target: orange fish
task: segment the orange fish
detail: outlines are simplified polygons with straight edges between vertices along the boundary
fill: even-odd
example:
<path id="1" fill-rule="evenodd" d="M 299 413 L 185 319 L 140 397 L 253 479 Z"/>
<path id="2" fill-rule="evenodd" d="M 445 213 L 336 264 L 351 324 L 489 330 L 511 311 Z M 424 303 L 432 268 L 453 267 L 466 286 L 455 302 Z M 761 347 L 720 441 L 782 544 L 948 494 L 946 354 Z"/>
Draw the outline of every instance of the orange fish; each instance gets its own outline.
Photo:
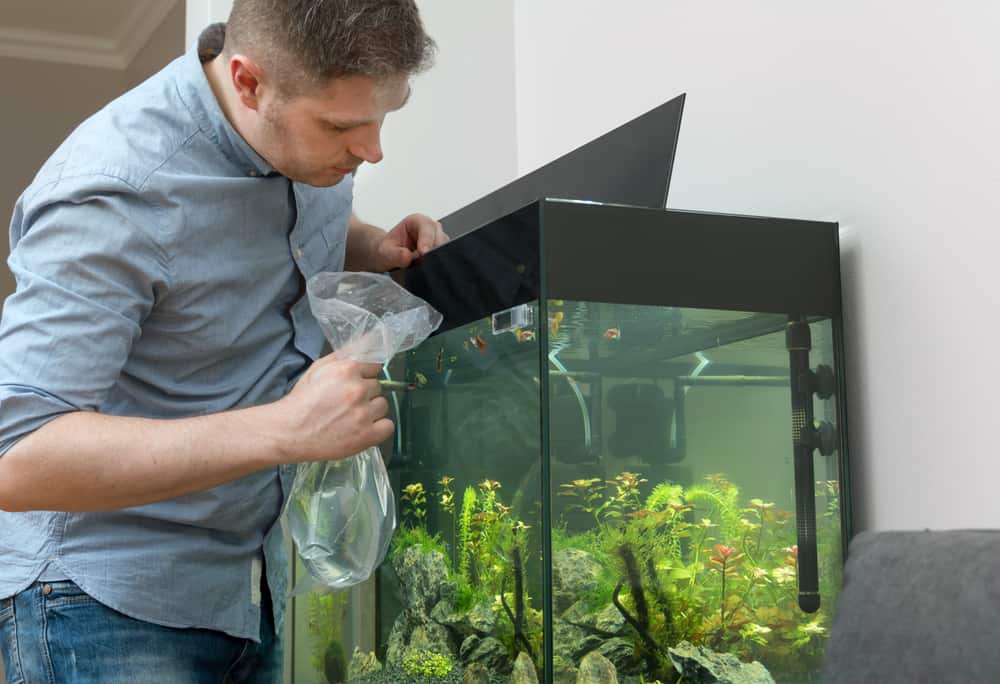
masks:
<path id="1" fill-rule="evenodd" d="M 480 336 L 476 335 L 476 336 L 471 337 L 469 341 L 478 349 L 480 353 L 485 353 L 488 345 L 486 341 Z"/>
<path id="2" fill-rule="evenodd" d="M 557 336 L 559 332 L 560 324 L 564 317 L 564 312 L 558 311 L 549 317 L 549 325 L 550 331 L 553 336 Z"/>
<path id="3" fill-rule="evenodd" d="M 515 331 L 515 335 L 518 342 L 527 342 L 533 340 L 535 337 L 534 331 L 522 329 L 518 329 Z"/>
<path id="4" fill-rule="evenodd" d="M 620 329 L 615 327 L 616 328 L 608 328 L 604 334 L 604 338 L 608 340 L 616 340 L 620 339 L 621 334 Z"/>

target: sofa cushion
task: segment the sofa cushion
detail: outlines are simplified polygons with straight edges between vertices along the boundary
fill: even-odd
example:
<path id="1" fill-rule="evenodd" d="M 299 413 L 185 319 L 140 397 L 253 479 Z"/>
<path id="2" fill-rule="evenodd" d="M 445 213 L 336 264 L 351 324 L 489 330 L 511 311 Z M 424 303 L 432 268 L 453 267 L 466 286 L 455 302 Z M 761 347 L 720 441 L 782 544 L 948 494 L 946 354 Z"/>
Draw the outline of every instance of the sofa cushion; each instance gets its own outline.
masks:
<path id="1" fill-rule="evenodd" d="M 861 532 L 851 541 L 843 585 L 825 654 L 823 680 L 825 684 L 963 683 L 968 684 L 1000 682 L 1000 530 L 959 530 L 953 531 Z"/>

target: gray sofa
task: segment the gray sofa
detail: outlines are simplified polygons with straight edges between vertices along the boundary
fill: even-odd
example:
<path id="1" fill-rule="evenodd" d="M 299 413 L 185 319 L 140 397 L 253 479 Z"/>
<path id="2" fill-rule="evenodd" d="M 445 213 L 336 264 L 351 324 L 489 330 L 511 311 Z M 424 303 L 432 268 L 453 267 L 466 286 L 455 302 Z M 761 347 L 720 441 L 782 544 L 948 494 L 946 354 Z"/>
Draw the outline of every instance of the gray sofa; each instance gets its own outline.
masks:
<path id="1" fill-rule="evenodd" d="M 973 684 L 1000 683 L 1000 530 L 960 530 L 954 531 L 862 532 L 852 540 L 845 570 L 844 585 L 825 651 L 823 684 Z"/>

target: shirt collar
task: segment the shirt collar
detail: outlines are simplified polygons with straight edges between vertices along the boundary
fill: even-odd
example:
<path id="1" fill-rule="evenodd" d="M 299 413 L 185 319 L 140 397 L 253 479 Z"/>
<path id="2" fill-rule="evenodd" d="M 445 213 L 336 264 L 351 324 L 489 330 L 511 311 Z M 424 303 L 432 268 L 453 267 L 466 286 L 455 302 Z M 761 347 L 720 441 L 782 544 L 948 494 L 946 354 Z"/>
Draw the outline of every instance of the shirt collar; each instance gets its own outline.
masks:
<path id="1" fill-rule="evenodd" d="M 215 24 L 203 30 L 197 42 L 190 47 L 183 58 L 178 84 L 179 94 L 192 114 L 202 132 L 218 146 L 227 158 L 251 176 L 266 176 L 276 172 L 274 168 L 255 151 L 233 127 L 224 114 L 213 92 L 202 67 L 202 59 L 211 59 L 221 51 L 225 28 L 225 24 Z"/>

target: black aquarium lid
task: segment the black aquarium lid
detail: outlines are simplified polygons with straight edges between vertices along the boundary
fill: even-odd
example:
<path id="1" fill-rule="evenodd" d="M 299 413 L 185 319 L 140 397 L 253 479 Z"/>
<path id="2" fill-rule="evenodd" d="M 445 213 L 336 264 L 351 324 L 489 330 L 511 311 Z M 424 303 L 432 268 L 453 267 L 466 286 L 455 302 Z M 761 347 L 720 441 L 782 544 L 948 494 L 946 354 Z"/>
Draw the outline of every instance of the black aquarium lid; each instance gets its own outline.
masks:
<path id="1" fill-rule="evenodd" d="M 838 227 L 836 223 L 620 206 L 546 199 L 539 204 L 544 272 L 547 278 L 545 296 L 550 298 L 634 304 L 832 316 L 841 312 Z"/>
<path id="2" fill-rule="evenodd" d="M 398 274 L 406 288 L 433 304 L 445 317 L 441 332 L 542 297 L 568 300 L 838 317 L 841 311 L 838 232 L 836 223 L 679 211 L 553 199 L 545 199 L 530 204 L 434 250 Z"/>
<path id="3" fill-rule="evenodd" d="M 685 98 L 682 94 L 458 210 L 440 220 L 446 232 L 453 236 L 461 235 L 506 215 L 531 202 L 547 197 L 569 198 L 659 208 L 665 207 L 676 149 Z"/>

